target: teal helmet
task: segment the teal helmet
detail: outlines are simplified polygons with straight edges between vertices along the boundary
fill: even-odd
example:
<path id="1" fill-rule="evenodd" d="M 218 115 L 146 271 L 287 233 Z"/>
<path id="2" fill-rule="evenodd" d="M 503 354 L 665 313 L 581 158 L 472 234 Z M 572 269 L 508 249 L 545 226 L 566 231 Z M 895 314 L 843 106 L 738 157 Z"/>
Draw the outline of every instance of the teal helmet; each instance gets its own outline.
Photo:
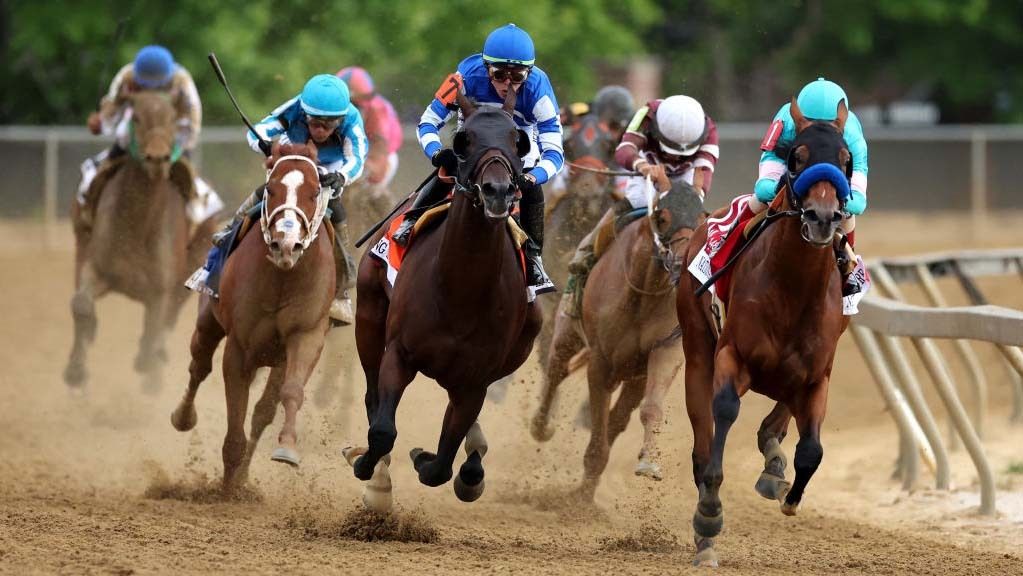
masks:
<path id="1" fill-rule="evenodd" d="M 839 102 L 845 100 L 847 109 L 849 105 L 849 101 L 843 89 L 837 84 L 821 77 L 803 87 L 797 97 L 797 103 L 804 116 L 811 119 L 825 121 L 831 121 L 836 119 Z"/>
<path id="2" fill-rule="evenodd" d="M 513 24 L 508 24 L 495 30 L 489 34 L 485 42 L 482 54 L 484 61 L 489 64 L 532 67 L 535 61 L 535 53 L 533 41 L 528 33 Z"/>
<path id="3" fill-rule="evenodd" d="M 345 83 L 335 75 L 327 74 L 319 74 L 311 78 L 305 85 L 300 96 L 301 107 L 305 113 L 311 116 L 336 117 L 345 115 L 350 105 L 350 95 L 349 90 Z"/>

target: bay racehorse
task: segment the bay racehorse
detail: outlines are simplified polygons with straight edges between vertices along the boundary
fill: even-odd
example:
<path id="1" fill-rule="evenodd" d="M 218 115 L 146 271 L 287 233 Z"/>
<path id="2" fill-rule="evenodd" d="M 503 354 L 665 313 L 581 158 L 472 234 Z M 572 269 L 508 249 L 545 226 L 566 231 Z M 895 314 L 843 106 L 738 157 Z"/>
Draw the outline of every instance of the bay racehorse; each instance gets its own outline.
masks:
<path id="1" fill-rule="evenodd" d="M 844 100 L 840 104 L 835 122 L 817 122 L 805 119 L 793 97 L 790 110 L 798 132 L 787 157 L 788 171 L 766 221 L 773 222 L 734 262 L 730 293 L 722 296 L 728 319 L 716 339 L 708 294 L 696 297 L 697 281 L 691 274 L 684 274 L 677 291 L 677 313 L 684 335 L 686 405 L 694 432 L 693 471 L 700 498 L 693 519 L 697 547 L 696 564 L 717 565 L 712 539 L 721 531 L 723 520 L 719 489 L 723 479 L 723 454 L 728 431 L 738 415 L 741 397 L 750 389 L 778 402 L 758 431 L 758 446 L 765 458 L 765 468 L 756 485 L 757 492 L 766 498 L 780 500 L 782 513 L 795 515 L 806 487 L 823 457 L 820 435 L 837 343 L 849 320 L 843 315 L 841 281 L 832 247 L 837 227 L 843 219 L 851 157 L 842 135 L 848 113 Z M 779 446 L 794 415 L 799 435 L 794 458 L 795 478 L 791 485 L 784 479 L 785 456 Z M 686 255 L 690 263 L 706 241 L 705 225 L 697 231 Z"/>
<path id="2" fill-rule="evenodd" d="M 535 439 L 546 441 L 554 434 L 548 422 L 558 386 L 568 376 L 570 359 L 585 347 L 589 347 L 587 372 L 591 428 L 591 437 L 584 459 L 584 478 L 579 493 L 591 501 L 599 479 L 607 464 L 610 447 L 626 427 L 634 410 L 642 403 L 640 416 L 644 429 L 644 439 L 635 474 L 661 480 L 655 438 L 663 419 L 663 401 L 670 385 L 680 368 L 681 343 L 674 313 L 674 290 L 686 244 L 704 215 L 702 199 L 697 190 L 680 178 L 672 183 L 664 177 L 661 188 L 673 187 L 663 198 L 653 193 L 648 215 L 625 226 L 592 270 L 584 290 L 581 321 L 562 313 L 558 313 L 541 395 L 541 402 L 532 422 L 531 431 Z M 621 386 L 621 392 L 612 409 L 610 404 L 611 396 Z"/>
<path id="3" fill-rule="evenodd" d="M 392 450 L 397 434 L 394 415 L 404 390 L 418 372 L 434 379 L 449 395 L 436 454 L 414 449 L 411 455 L 421 483 L 437 487 L 451 479 L 454 457 L 464 438 L 469 456 L 455 480 L 455 492 L 461 500 L 473 501 L 483 493 L 482 455 L 487 450 L 476 423 L 489 384 L 514 371 L 526 360 L 541 323 L 540 311 L 527 300 L 522 261 L 510 234 L 508 219 L 519 192 L 514 184 L 522 169 L 521 156 L 529 146 L 528 137 L 512 120 L 516 91 L 510 90 L 503 108 L 475 106 L 459 93 L 458 100 L 464 124 L 454 137 L 453 148 L 460 160 L 454 194 L 445 220 L 416 233 L 392 288 L 387 279 L 385 265 L 368 252 L 362 257 L 357 284 L 356 342 L 367 382 L 368 449 L 353 463 L 356 478 L 370 480 L 379 461 Z"/>
<path id="4" fill-rule="evenodd" d="M 219 298 L 201 296 L 198 316 L 191 342 L 190 377 L 186 393 L 170 417 L 177 431 L 191 430 L 198 422 L 194 402 L 200 384 L 211 373 L 213 353 L 222 339 L 227 338 L 222 364 L 227 408 L 227 430 L 222 452 L 224 467 L 223 488 L 229 494 L 246 480 L 248 467 L 263 430 L 273 421 L 278 402 L 283 406 L 285 418 L 271 459 L 297 466 L 300 460 L 297 450 L 296 416 L 304 400 L 304 387 L 320 355 L 328 325 L 329 306 L 334 294 L 335 275 L 330 230 L 324 219 L 329 194 L 320 191 L 315 145 L 273 144 L 259 222 L 261 231 L 244 235 L 222 271 Z M 250 385 L 259 367 L 272 367 L 264 392 L 253 410 L 250 434 L 246 441 L 245 427 Z"/>
<path id="5" fill-rule="evenodd" d="M 186 158 L 177 158 L 175 112 L 168 95 L 144 90 L 131 96 L 131 141 L 128 153 L 104 167 L 93 183 L 98 191 L 89 222 L 77 200 L 72 203 L 72 220 L 76 242 L 75 281 L 76 289 L 70 303 L 74 324 L 74 342 L 64 374 L 65 382 L 72 387 L 84 386 L 88 378 L 86 355 L 98 329 L 94 301 L 112 290 L 145 305 L 143 330 L 134 364 L 136 371 L 146 375 L 145 390 L 157 390 L 161 377 L 161 369 L 167 358 L 165 343 L 167 333 L 173 326 L 188 293 L 181 285 L 190 270 L 200 264 L 214 224 L 212 217 L 192 232 L 186 219 L 186 202 L 195 195 L 192 168 Z"/>

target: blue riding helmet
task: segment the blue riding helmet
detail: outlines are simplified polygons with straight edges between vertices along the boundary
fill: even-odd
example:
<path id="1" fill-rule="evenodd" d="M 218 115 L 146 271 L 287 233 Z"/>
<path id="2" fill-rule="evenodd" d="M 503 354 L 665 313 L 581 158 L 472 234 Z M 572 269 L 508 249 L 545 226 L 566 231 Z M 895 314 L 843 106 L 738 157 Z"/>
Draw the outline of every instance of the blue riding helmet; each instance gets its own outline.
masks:
<path id="1" fill-rule="evenodd" d="M 172 80 L 176 67 L 174 60 L 169 50 L 162 46 L 156 45 L 149 45 L 140 49 L 135 58 L 133 65 L 134 81 L 144 88 L 159 88 L 167 84 Z"/>
<path id="2" fill-rule="evenodd" d="M 310 116 L 333 117 L 339 117 L 345 115 L 350 105 L 350 95 L 349 90 L 345 83 L 335 75 L 327 74 L 319 74 L 311 78 L 305 85 L 300 95 L 301 109 Z"/>
<path id="3" fill-rule="evenodd" d="M 488 35 L 484 45 L 482 54 L 484 62 L 491 64 L 505 64 L 532 67 L 535 61 L 534 43 L 528 33 L 513 24 L 509 24 L 496 29 Z"/>
<path id="4" fill-rule="evenodd" d="M 806 118 L 825 121 L 831 121 L 836 119 L 839 102 L 845 100 L 848 109 L 849 101 L 843 89 L 837 84 L 819 77 L 818 79 L 804 86 L 797 97 L 798 106 Z"/>

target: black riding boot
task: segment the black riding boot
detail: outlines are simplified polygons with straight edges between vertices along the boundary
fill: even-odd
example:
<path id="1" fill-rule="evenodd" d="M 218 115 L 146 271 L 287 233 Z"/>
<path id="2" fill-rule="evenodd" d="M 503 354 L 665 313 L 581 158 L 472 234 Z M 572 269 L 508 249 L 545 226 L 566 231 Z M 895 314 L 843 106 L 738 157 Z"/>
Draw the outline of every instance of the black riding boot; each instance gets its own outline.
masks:
<path id="1" fill-rule="evenodd" d="M 356 264 L 349 247 L 350 243 L 348 232 L 346 213 L 340 197 L 330 199 L 328 206 L 330 210 L 330 223 L 334 231 L 334 240 L 333 251 L 336 278 L 335 295 L 329 310 L 332 326 L 339 326 L 354 324 L 354 312 L 350 296 L 349 289 L 354 286 L 356 275 Z"/>
<path id="2" fill-rule="evenodd" d="M 417 219 L 431 207 L 445 198 L 450 188 L 448 184 L 442 181 L 435 175 L 418 193 L 412 205 L 406 213 L 404 220 L 392 237 L 395 242 L 403 246 L 407 245 Z"/>
<path id="3" fill-rule="evenodd" d="M 525 245 L 527 287 L 535 294 L 540 294 L 555 291 L 555 286 L 544 270 L 541 258 L 544 238 L 544 203 L 541 193 L 539 202 L 527 202 L 524 195 L 520 208 L 520 225 L 529 237 Z"/>

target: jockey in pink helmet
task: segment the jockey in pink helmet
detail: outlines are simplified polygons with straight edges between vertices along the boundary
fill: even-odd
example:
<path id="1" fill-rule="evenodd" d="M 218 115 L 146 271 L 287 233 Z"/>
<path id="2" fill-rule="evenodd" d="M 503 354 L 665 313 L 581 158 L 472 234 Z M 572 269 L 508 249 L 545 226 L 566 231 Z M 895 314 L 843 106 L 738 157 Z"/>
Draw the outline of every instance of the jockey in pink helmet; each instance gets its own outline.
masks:
<path id="1" fill-rule="evenodd" d="M 373 80 L 365 69 L 355 66 L 348 66 L 335 74 L 348 85 L 351 100 L 362 116 L 369 145 L 365 166 L 365 177 L 369 184 L 385 188 L 393 178 L 398 166 L 397 152 L 400 148 L 402 139 L 402 129 L 396 113 L 390 102 L 375 91 Z"/>

